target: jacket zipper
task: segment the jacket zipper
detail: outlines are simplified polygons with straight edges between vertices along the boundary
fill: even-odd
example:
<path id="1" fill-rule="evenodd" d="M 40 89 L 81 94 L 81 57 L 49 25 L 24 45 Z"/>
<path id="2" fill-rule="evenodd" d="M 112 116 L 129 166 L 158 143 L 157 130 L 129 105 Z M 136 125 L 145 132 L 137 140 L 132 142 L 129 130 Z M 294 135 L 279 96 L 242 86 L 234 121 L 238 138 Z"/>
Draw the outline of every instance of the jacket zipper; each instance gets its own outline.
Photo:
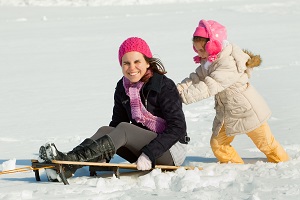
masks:
<path id="1" fill-rule="evenodd" d="M 144 93 L 144 91 L 143 91 L 145 83 L 142 88 L 142 94 L 145 101 L 145 107 L 147 111 L 149 109 L 147 107 L 148 103 L 147 98 L 148 98 L 150 91 L 150 89 L 148 92 L 145 98 Z"/>

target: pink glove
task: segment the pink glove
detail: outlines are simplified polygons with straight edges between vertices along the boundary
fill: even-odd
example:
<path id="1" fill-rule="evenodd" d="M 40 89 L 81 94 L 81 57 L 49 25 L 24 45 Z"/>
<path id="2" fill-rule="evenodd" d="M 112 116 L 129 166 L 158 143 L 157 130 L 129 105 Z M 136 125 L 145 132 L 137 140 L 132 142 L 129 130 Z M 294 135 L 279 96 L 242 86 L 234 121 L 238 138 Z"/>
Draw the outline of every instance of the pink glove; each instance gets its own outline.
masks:
<path id="1" fill-rule="evenodd" d="M 137 165 L 137 169 L 140 170 L 144 171 L 146 170 L 150 170 L 152 167 L 152 163 L 149 158 L 148 156 L 143 153 L 139 156 L 139 157 L 136 163 Z"/>

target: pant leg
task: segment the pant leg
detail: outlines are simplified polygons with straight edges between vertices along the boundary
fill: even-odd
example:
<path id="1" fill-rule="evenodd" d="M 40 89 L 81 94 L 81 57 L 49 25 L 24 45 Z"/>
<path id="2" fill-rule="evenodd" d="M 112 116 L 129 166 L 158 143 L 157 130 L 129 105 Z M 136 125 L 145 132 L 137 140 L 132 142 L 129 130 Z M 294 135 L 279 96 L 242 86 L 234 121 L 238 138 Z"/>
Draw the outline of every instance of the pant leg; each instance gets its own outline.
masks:
<path id="1" fill-rule="evenodd" d="M 251 139 L 260 151 L 264 153 L 267 157 L 268 162 L 273 162 L 275 163 L 287 161 L 289 160 L 289 156 L 283 148 L 279 143 L 274 137 L 272 133 L 268 124 L 269 123 L 265 123 L 258 128 L 246 134 L 251 138 Z"/>
<path id="2" fill-rule="evenodd" d="M 113 142 L 117 151 L 118 155 L 132 163 L 135 162 L 141 153 L 140 150 L 146 145 L 150 143 L 153 139 L 157 137 L 156 133 L 139 127 L 129 123 L 122 122 L 116 127 L 111 127 L 105 126 L 100 128 L 91 138 L 95 140 L 105 135 L 109 135 Z M 174 163 L 170 151 L 168 150 L 160 157 L 156 159 L 156 164 L 174 165 Z"/>
<path id="3" fill-rule="evenodd" d="M 244 163 L 243 161 L 234 148 L 230 145 L 234 138 L 234 136 L 227 136 L 226 134 L 224 125 L 223 125 L 218 135 L 212 135 L 210 142 L 211 147 L 214 154 L 221 164 L 222 163 L 229 163 L 227 162 L 243 164 Z"/>
<path id="4" fill-rule="evenodd" d="M 137 160 L 138 156 L 133 153 L 127 148 L 123 146 L 124 147 L 121 147 L 116 150 L 116 154 L 123 158 L 131 163 L 135 162 Z M 116 128 L 108 126 L 103 126 L 98 129 L 98 130 L 91 138 L 91 139 L 96 140 L 102 137 L 103 136 L 108 134 Z"/>
<path id="5" fill-rule="evenodd" d="M 104 126 L 100 127 L 97 131 L 91 138 L 91 139 L 96 140 L 102 137 L 103 136 L 108 134 L 116 128 L 108 126 L 107 126 Z"/>

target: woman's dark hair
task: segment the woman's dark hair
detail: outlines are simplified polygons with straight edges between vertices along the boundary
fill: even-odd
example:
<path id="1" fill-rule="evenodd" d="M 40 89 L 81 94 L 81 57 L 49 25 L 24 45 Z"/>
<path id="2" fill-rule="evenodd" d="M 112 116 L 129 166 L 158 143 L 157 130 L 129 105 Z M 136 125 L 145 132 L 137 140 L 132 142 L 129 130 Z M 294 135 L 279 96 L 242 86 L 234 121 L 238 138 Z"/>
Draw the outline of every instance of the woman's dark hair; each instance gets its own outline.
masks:
<path id="1" fill-rule="evenodd" d="M 150 66 L 147 71 L 145 75 L 143 76 L 141 80 L 142 82 L 146 82 L 153 76 L 153 72 L 155 72 L 162 75 L 167 73 L 167 72 L 164 67 L 160 59 L 156 58 L 149 58 L 144 55 L 144 60 L 145 58 L 146 62 L 150 64 Z"/>

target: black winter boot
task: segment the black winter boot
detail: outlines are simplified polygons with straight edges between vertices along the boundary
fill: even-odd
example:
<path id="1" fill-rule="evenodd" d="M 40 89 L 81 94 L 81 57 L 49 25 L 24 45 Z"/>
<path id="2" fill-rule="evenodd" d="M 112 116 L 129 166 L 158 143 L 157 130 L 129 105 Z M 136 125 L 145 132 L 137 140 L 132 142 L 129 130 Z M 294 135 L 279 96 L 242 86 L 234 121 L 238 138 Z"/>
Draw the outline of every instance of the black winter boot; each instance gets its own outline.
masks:
<path id="1" fill-rule="evenodd" d="M 64 170 L 65 172 L 66 179 L 67 178 L 69 178 L 73 176 L 74 173 L 75 175 L 76 170 L 81 168 L 84 166 L 78 165 L 66 165 Z M 95 141 L 89 138 L 86 138 L 84 141 L 74 148 L 73 149 L 72 151 L 78 151 L 82 149 L 86 146 L 92 145 L 91 144 Z M 93 160 L 90 160 L 90 162 L 97 162 L 98 159 L 97 158 Z"/>
<path id="2" fill-rule="evenodd" d="M 68 178 L 72 176 L 74 173 L 75 175 L 76 170 L 81 168 L 84 166 L 80 165 L 65 165 L 65 170 L 64 168 L 66 178 Z M 94 140 L 90 138 L 86 138 L 82 143 L 75 147 L 72 151 L 78 151 L 82 150 L 85 146 L 88 146 L 95 142 L 94 141 Z M 105 161 L 102 160 L 97 157 L 95 158 L 87 161 L 91 162 L 109 162 L 110 159 L 105 159 Z M 67 177 L 68 175 L 69 177 Z"/>
<path id="3" fill-rule="evenodd" d="M 54 143 L 48 143 L 45 145 L 40 147 L 39 154 L 39 161 L 42 162 L 50 163 L 54 160 L 77 161 L 85 161 L 96 162 L 104 159 L 108 161 L 112 158 L 115 153 L 115 149 L 114 145 L 109 136 L 106 135 L 101 138 L 95 141 L 95 140 L 89 138 L 85 139 L 82 143 L 77 146 L 71 151 L 66 154 L 58 151 Z M 65 165 L 64 171 L 66 179 L 72 177 L 76 170 L 82 167 L 78 165 Z M 59 181 L 59 178 L 55 170 L 51 169 L 47 169 L 46 172 L 49 181 Z"/>
<path id="4" fill-rule="evenodd" d="M 105 160 L 110 160 L 116 152 L 115 147 L 111 139 L 108 135 L 106 135 L 96 140 L 92 140 L 92 143 L 86 146 L 75 147 L 74 149 L 66 154 L 61 152 L 57 150 L 56 146 L 53 144 L 46 146 L 46 152 L 48 159 L 53 160 L 75 161 L 81 161 L 81 162 L 94 160 L 95 159 L 100 160 L 107 159 Z"/>

